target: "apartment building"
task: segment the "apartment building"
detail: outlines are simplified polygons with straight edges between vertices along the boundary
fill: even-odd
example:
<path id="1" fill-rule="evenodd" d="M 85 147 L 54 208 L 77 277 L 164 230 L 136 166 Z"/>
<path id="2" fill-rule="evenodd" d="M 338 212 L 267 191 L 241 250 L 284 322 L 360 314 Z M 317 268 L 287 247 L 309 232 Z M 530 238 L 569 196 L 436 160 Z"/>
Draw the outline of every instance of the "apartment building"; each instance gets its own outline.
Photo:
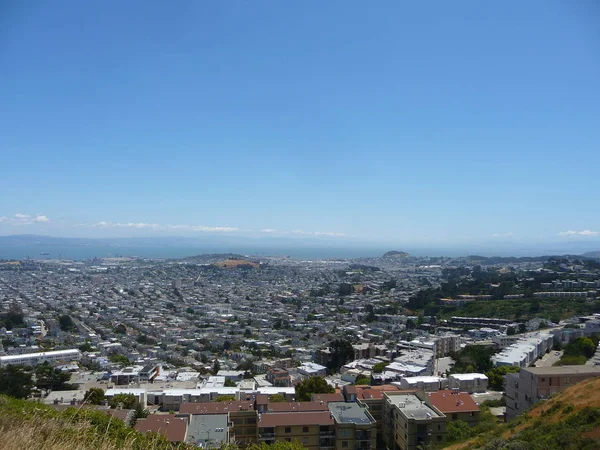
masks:
<path id="1" fill-rule="evenodd" d="M 426 403 L 434 407 L 440 411 L 452 421 L 459 420 L 466 422 L 471 426 L 475 426 L 479 422 L 480 416 L 480 409 L 470 395 L 466 392 L 461 392 L 455 389 L 453 390 L 443 390 L 435 392 L 421 393 L 417 394 L 418 397 L 424 399 Z"/>
<path id="2" fill-rule="evenodd" d="M 330 412 L 335 421 L 335 446 L 336 450 L 352 449 L 357 450 L 375 450 L 377 447 L 377 425 L 376 421 L 370 413 L 367 407 L 355 402 L 329 402 L 328 407 Z"/>
<path id="3" fill-rule="evenodd" d="M 418 446 L 436 445 L 444 442 L 448 418 L 434 406 L 428 405 L 426 401 L 413 394 L 389 392 L 384 392 L 383 431 L 383 443 L 390 450 L 416 450 Z"/>
<path id="4" fill-rule="evenodd" d="M 592 377 L 600 376 L 600 367 L 584 365 L 577 366 L 539 367 L 522 368 L 519 373 L 507 375 L 505 381 L 506 418 L 509 420 L 519 415 L 532 406 L 538 401 L 577 383 Z"/>
<path id="5" fill-rule="evenodd" d="M 278 387 L 291 387 L 291 378 L 289 374 L 288 370 L 282 368 L 270 367 L 267 372 L 266 378 L 273 386 Z"/>
<path id="6" fill-rule="evenodd" d="M 181 404 L 177 417 L 182 417 L 187 418 L 190 428 L 195 430 L 190 434 L 196 437 L 192 439 L 196 445 L 206 443 L 206 440 L 211 440 L 212 444 L 216 443 L 217 435 L 210 436 L 210 425 L 215 425 L 215 428 L 224 428 L 220 425 L 216 426 L 223 423 L 222 417 L 226 417 L 225 426 L 226 430 L 220 431 L 219 438 L 227 437 L 228 440 L 238 442 L 240 446 L 245 446 L 257 442 L 257 414 L 253 401 L 231 401 L 229 402 L 201 403 L 185 403 Z"/>
<path id="7" fill-rule="evenodd" d="M 269 413 L 259 414 L 258 419 L 258 441 L 268 444 L 272 444 L 276 441 L 298 441 L 309 450 L 334 450 L 335 446 L 335 423 L 331 413 L 328 411 L 312 411 L 308 412 L 301 412 Z"/>

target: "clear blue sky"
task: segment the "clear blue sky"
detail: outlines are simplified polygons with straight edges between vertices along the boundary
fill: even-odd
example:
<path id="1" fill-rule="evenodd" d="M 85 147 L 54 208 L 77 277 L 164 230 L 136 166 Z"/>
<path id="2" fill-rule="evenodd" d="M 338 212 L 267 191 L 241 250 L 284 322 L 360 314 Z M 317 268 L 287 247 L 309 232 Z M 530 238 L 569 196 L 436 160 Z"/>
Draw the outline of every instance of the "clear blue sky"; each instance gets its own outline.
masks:
<path id="1" fill-rule="evenodd" d="M 0 234 L 37 233 L 64 236 L 123 236 L 190 235 L 212 233 L 320 236 L 343 233 L 347 238 L 405 243 L 588 239 L 600 241 L 600 5 L 594 1 L 543 0 L 398 2 L 330 1 L 71 1 L 33 2 L 3 0 L 0 11 Z"/>

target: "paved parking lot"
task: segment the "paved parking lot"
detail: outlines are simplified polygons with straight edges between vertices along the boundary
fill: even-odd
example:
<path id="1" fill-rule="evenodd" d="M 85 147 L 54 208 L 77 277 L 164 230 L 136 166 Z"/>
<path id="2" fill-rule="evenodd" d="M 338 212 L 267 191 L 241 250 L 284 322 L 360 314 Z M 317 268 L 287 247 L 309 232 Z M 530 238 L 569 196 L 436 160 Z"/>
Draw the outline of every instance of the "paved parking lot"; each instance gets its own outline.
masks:
<path id="1" fill-rule="evenodd" d="M 534 363 L 535 368 L 536 367 L 549 367 L 551 366 L 560 359 L 563 353 L 563 351 L 550 351 L 552 352 L 546 354 L 540 359 Z"/>

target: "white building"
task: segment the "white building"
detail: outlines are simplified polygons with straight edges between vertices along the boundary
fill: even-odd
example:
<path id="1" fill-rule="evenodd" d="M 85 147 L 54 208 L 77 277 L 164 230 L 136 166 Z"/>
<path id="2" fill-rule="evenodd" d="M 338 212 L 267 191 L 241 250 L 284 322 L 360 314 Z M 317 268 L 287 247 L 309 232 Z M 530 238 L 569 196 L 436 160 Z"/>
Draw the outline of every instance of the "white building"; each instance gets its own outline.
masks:
<path id="1" fill-rule="evenodd" d="M 465 374 L 453 374 L 448 377 L 448 381 L 450 389 L 457 389 L 464 392 L 473 393 L 483 393 L 487 391 L 489 378 L 486 375 L 477 373 L 467 373 Z"/>
<path id="2" fill-rule="evenodd" d="M 82 356 L 81 351 L 77 349 L 70 349 L 68 350 L 63 350 L 35 353 L 0 356 L 0 367 L 5 367 L 9 365 L 17 365 L 36 366 L 48 362 L 49 364 L 66 363 L 73 361 L 79 361 Z"/>

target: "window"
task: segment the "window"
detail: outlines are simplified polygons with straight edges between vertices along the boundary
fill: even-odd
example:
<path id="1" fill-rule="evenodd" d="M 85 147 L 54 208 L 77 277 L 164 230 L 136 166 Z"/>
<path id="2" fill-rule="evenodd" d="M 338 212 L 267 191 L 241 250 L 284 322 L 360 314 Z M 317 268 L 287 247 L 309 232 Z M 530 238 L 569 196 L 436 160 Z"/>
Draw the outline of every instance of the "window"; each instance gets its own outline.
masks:
<path id="1" fill-rule="evenodd" d="M 342 440 L 342 448 L 348 448 L 348 441 L 344 440 L 343 442 Z"/>
<path id="2" fill-rule="evenodd" d="M 545 378 L 543 376 L 541 379 L 541 382 L 545 382 Z"/>
<path id="3" fill-rule="evenodd" d="M 307 433 L 309 432 L 309 428 L 308 426 L 304 426 L 303 429 L 303 433 Z"/>
<path id="4" fill-rule="evenodd" d="M 291 427 L 285 427 L 285 433 L 291 433 Z"/>
<path id="5" fill-rule="evenodd" d="M 456 413 L 453 413 L 452 416 L 452 420 L 457 420 L 457 416 L 458 417 Z"/>
<path id="6" fill-rule="evenodd" d="M 441 441 L 442 441 L 442 437 L 441 435 L 437 435 L 436 437 L 438 442 Z"/>
<path id="7" fill-rule="evenodd" d="M 307 437 L 303 437 L 305 438 L 302 438 L 302 444 L 306 446 L 308 445 L 309 439 Z"/>

